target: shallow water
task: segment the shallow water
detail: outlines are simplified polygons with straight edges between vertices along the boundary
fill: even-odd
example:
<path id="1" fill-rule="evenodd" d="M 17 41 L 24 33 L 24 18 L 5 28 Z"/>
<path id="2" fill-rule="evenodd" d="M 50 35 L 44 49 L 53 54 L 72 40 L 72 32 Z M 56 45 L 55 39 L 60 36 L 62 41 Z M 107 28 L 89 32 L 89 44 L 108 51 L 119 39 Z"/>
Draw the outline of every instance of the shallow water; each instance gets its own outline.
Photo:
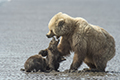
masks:
<path id="1" fill-rule="evenodd" d="M 120 34 L 120 15 L 119 17 L 120 12 L 119 5 L 120 1 L 118 0 L 110 0 L 112 1 L 106 0 L 90 0 L 92 1 L 86 0 L 62 0 L 58 1 L 54 0 L 50 1 L 44 0 L 12 0 L 9 2 L 7 1 L 0 5 L 0 66 L 0 80 L 35 80 L 39 79 L 48 80 L 50 79 L 65 80 L 79 79 L 84 80 L 92 80 L 90 79 L 99 80 L 103 79 L 108 80 L 119 80 L 120 78 L 120 58 Z M 89 23 L 103 27 L 106 30 L 115 38 L 116 44 L 116 54 L 114 58 L 108 62 L 106 69 L 108 71 L 112 71 L 114 72 L 104 73 L 75 73 L 26 73 L 19 70 L 23 67 L 24 63 L 29 56 L 36 54 L 42 49 L 44 49 L 48 47 L 49 41 L 52 39 L 49 39 L 45 36 L 48 31 L 48 26 L 47 28 L 48 23 L 52 16 L 59 12 L 61 12 L 60 11 L 68 14 L 74 17 L 82 17 L 86 19 Z M 71 56 L 67 57 L 67 60 L 62 63 L 61 64 L 59 69 L 61 72 L 69 68 L 72 61 L 73 55 L 72 53 Z M 81 69 L 88 67 L 83 63 L 79 70 L 83 70 Z"/>

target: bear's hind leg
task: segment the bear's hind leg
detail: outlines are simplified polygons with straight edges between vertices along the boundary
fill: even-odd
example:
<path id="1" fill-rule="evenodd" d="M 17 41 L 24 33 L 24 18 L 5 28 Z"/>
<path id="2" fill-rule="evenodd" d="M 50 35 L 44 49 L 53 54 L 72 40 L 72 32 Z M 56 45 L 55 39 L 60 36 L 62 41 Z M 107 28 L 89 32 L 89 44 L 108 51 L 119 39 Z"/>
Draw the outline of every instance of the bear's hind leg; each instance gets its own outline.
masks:
<path id="1" fill-rule="evenodd" d="M 98 70 L 97 70 L 95 65 L 89 62 L 85 62 L 89 68 L 84 68 L 83 71 L 88 72 L 98 72 Z"/>
<path id="2" fill-rule="evenodd" d="M 100 72 L 105 72 L 106 64 L 107 64 L 107 60 L 106 59 L 99 56 L 94 56 L 94 63 L 96 67 L 96 70 Z"/>
<path id="3" fill-rule="evenodd" d="M 91 63 L 85 62 L 90 69 L 96 69 L 96 66 L 95 65 Z"/>

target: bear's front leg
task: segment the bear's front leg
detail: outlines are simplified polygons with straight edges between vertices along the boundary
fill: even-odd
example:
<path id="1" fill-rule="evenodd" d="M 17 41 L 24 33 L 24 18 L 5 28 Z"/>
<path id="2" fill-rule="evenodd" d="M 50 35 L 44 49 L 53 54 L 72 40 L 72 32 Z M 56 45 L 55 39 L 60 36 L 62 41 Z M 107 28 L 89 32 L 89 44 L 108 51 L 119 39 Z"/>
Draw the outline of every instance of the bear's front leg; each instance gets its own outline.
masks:
<path id="1" fill-rule="evenodd" d="M 84 53 L 80 54 L 79 53 L 75 53 L 74 56 L 73 61 L 69 70 L 69 72 L 74 72 L 79 68 L 83 61 L 85 57 L 85 54 Z"/>

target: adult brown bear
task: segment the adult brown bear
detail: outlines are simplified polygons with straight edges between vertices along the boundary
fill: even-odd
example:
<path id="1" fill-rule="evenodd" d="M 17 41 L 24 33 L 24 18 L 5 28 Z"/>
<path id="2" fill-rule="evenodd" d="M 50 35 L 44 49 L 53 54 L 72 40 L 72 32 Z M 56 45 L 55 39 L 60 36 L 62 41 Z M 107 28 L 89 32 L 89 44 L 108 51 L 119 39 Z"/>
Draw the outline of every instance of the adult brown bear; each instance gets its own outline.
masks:
<path id="1" fill-rule="evenodd" d="M 70 54 L 70 50 L 71 51 L 75 52 L 74 55 L 73 61 L 70 68 L 70 72 L 71 70 L 73 71 L 78 69 L 82 63 L 83 62 L 84 62 L 89 66 L 90 70 L 95 69 L 93 70 L 101 71 L 105 71 L 106 65 L 108 61 L 114 57 L 115 53 L 115 42 L 112 36 L 106 31 L 102 28 L 101 27 L 89 24 L 85 19 L 79 17 L 77 18 L 70 17 L 69 15 L 65 14 L 60 12 L 54 16 L 53 17 L 50 21 L 48 27 L 49 27 L 49 31 L 46 36 L 49 38 L 53 37 L 54 36 L 59 37 L 61 36 L 60 44 L 58 46 L 59 51 L 62 53 L 62 56 L 66 56 Z"/>

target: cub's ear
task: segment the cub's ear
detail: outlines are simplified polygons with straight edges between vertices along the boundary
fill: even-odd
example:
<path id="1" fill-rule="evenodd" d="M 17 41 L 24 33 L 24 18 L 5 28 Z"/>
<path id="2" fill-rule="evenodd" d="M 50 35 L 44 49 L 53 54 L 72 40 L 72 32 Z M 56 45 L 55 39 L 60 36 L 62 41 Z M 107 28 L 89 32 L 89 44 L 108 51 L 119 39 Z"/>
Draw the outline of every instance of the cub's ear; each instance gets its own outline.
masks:
<path id="1" fill-rule="evenodd" d="M 62 26 L 65 22 L 65 20 L 63 19 L 59 19 L 58 24 L 58 26 Z"/>
<path id="2" fill-rule="evenodd" d="M 38 54 L 40 54 L 44 57 L 48 55 L 48 52 L 46 48 L 45 50 L 41 50 Z"/>

